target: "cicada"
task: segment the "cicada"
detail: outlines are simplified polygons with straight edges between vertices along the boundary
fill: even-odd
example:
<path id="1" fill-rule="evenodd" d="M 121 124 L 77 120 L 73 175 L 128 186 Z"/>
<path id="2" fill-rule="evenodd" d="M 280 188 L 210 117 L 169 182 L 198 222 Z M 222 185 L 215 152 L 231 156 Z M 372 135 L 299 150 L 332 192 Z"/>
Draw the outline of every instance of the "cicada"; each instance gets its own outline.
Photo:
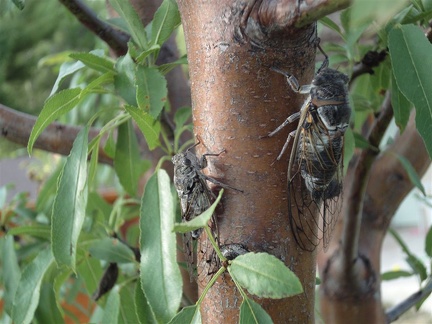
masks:
<path id="1" fill-rule="evenodd" d="M 172 161 L 174 165 L 174 184 L 180 199 L 182 221 L 188 221 L 198 216 L 208 209 L 216 197 L 207 185 L 207 181 L 211 182 L 222 188 L 232 189 L 237 191 L 241 191 L 204 174 L 202 170 L 207 167 L 207 156 L 218 156 L 226 151 L 224 150 L 218 153 L 207 153 L 198 158 L 191 150 L 201 143 L 198 139 L 198 142 L 184 151 L 173 156 Z M 199 229 L 185 235 L 184 239 L 185 251 L 188 263 L 190 267 L 194 262 L 193 243 L 202 233 L 202 229 Z M 214 236 L 217 240 L 218 235 L 217 230 L 217 223 L 214 215 L 211 220 L 211 228 Z"/>
<path id="2" fill-rule="evenodd" d="M 292 114 L 277 128 L 266 136 L 272 137 L 287 125 L 298 120 L 298 125 L 296 130 L 290 133 L 277 159 L 280 160 L 290 141 L 294 139 L 288 166 L 287 179 L 288 209 L 290 225 L 294 237 L 298 245 L 304 250 L 313 251 L 321 240 L 325 250 L 328 246 L 341 204 L 337 204 L 342 191 L 344 134 L 348 127 L 351 113 L 348 96 L 348 76 L 338 71 L 328 67 L 328 58 L 319 45 L 318 47 L 325 57 L 323 63 L 316 73 L 310 85 L 299 86 L 297 79 L 292 75 L 277 68 L 273 68 L 273 70 L 284 75 L 289 85 L 294 92 L 308 95 L 299 112 Z M 295 184 L 299 176 L 303 179 L 300 182 L 301 190 L 296 189 Z M 317 210 L 319 214 L 318 218 L 314 217 Z"/>

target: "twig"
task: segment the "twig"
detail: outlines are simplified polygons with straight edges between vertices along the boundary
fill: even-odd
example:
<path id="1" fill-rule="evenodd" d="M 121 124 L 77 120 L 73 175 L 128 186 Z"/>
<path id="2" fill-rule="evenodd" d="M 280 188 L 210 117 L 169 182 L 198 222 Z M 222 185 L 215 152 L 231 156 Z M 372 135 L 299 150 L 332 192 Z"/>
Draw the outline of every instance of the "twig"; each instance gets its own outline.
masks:
<path id="1" fill-rule="evenodd" d="M 432 290 L 432 280 L 429 280 L 426 286 L 422 289 L 413 294 L 399 304 L 393 307 L 386 312 L 387 323 L 395 322 L 399 317 L 424 298 L 431 294 Z"/>
<path id="2" fill-rule="evenodd" d="M 374 73 L 373 68 L 378 66 L 380 63 L 384 61 L 387 55 L 387 50 L 383 50 L 379 52 L 375 51 L 368 51 L 364 56 L 361 61 L 354 66 L 353 70 L 349 84 L 351 86 L 354 80 L 359 76 L 367 73 L 372 74 Z"/>
<path id="3" fill-rule="evenodd" d="M 349 279 L 352 270 L 353 262 L 358 256 L 358 247 L 361 221 L 362 217 L 362 206 L 368 181 L 368 176 L 373 162 L 378 153 L 377 151 L 371 148 L 362 151 L 354 168 L 353 179 L 351 186 L 347 191 L 347 198 L 349 202 L 347 209 L 342 236 L 343 262 L 343 270 Z M 372 147 L 378 147 L 381 140 L 393 115 L 390 96 L 388 91 L 382 106 L 380 114 L 373 124 L 369 133 L 368 140 Z"/>
<path id="4" fill-rule="evenodd" d="M 80 0 L 59 0 L 77 19 L 91 31 L 100 38 L 108 44 L 110 48 L 114 51 L 117 56 L 125 55 L 127 51 L 127 43 L 130 37 L 130 36 L 113 28 L 108 24 L 98 18 L 95 13 Z"/>
<path id="5" fill-rule="evenodd" d="M 21 145 L 26 146 L 32 129 L 37 118 L 31 115 L 16 111 L 1 104 L 0 105 L 0 136 L 4 137 L 10 141 Z M 69 154 L 73 144 L 73 142 L 81 129 L 81 127 L 65 125 L 60 123 L 54 122 L 48 126 L 45 130 L 39 137 L 35 143 L 34 148 L 40 149 L 46 151 L 65 155 Z M 99 147 L 99 162 L 111 165 L 113 162 L 111 158 L 104 152 L 103 147 Z M 98 135 L 99 130 L 95 129 L 90 129 L 89 138 L 93 138 Z"/>

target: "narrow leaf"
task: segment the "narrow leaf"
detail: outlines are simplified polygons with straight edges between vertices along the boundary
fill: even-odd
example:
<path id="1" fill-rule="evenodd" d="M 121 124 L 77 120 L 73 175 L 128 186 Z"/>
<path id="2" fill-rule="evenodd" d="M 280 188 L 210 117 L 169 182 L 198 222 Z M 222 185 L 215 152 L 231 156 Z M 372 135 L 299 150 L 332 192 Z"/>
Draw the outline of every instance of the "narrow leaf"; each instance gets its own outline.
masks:
<path id="1" fill-rule="evenodd" d="M 131 116 L 139 127 L 145 138 L 150 150 L 152 150 L 159 146 L 160 146 L 159 137 L 160 132 L 161 128 L 160 122 L 152 117 L 149 113 L 142 110 L 136 107 L 128 105 L 125 105 L 124 108 Z"/>
<path id="2" fill-rule="evenodd" d="M 138 142 L 132 126 L 132 122 L 128 121 L 119 126 L 118 131 L 118 135 L 116 147 L 116 151 L 114 161 L 114 168 L 123 187 L 131 196 L 135 196 L 137 191 L 138 185 L 139 177 L 143 170 L 139 150 Z"/>
<path id="3" fill-rule="evenodd" d="M 201 316 L 199 308 L 199 306 L 195 305 L 191 305 L 193 306 L 188 306 L 183 308 L 174 318 L 173 317 L 169 323 L 170 324 L 200 324 L 201 322 Z"/>
<path id="4" fill-rule="evenodd" d="M 116 11 L 123 19 L 126 23 L 133 40 L 142 50 L 147 49 L 148 43 L 146 37 L 146 33 L 141 21 L 137 13 L 128 0 L 109 0 L 110 3 Z"/>
<path id="5" fill-rule="evenodd" d="M 404 157 L 400 155 L 396 155 L 398 159 L 404 168 L 407 173 L 412 184 L 420 190 L 425 197 L 426 193 L 423 184 L 422 186 L 421 180 L 418 175 L 416 171 L 409 160 Z"/>
<path id="6" fill-rule="evenodd" d="M 35 224 L 31 224 L 33 225 L 25 226 L 21 226 L 12 228 L 7 232 L 11 235 L 28 235 L 39 238 L 47 240 L 50 240 L 51 236 L 51 230 L 49 225 Z"/>
<path id="7" fill-rule="evenodd" d="M 42 132 L 49 124 L 62 115 L 68 112 L 78 104 L 80 100 L 82 90 L 78 88 L 64 90 L 58 93 L 47 99 L 41 112 L 38 117 L 30 135 L 28 144 L 27 148 L 29 154 L 31 154 L 33 146 L 36 140 Z"/>
<path id="8" fill-rule="evenodd" d="M 114 72 L 114 62 L 106 57 L 102 57 L 91 53 L 73 53 L 69 55 L 72 58 L 78 60 L 82 62 L 87 66 L 99 72 L 105 73 L 106 72 Z"/>
<path id="9" fill-rule="evenodd" d="M 222 197 L 223 193 L 224 190 L 222 189 L 214 203 L 204 212 L 200 215 L 187 222 L 176 223 L 175 222 L 173 231 L 176 232 L 182 233 L 186 233 L 206 226 L 211 218 L 214 212 Z"/>
<path id="10" fill-rule="evenodd" d="M 392 78 L 392 82 L 391 101 L 395 119 L 396 124 L 402 132 L 405 128 L 408 122 L 411 109 L 411 104 L 402 93 L 398 87 L 395 79 L 393 74 Z"/>
<path id="11" fill-rule="evenodd" d="M 89 250 L 92 256 L 101 260 L 113 263 L 129 263 L 135 261 L 135 256 L 131 249 L 123 243 L 117 239 L 113 238 L 105 238 L 94 241 L 90 246 Z"/>
<path id="12" fill-rule="evenodd" d="M 179 65 L 183 65 L 188 64 L 187 57 L 186 55 L 185 55 L 173 62 L 168 63 L 158 66 L 159 71 L 164 75 L 165 75 L 173 69 Z"/>
<path id="13" fill-rule="evenodd" d="M 426 234 L 425 245 L 425 251 L 428 256 L 432 258 L 432 226 L 431 226 L 428 231 L 427 236 Z"/>
<path id="14" fill-rule="evenodd" d="M 2 282 L 4 285 L 4 292 L 3 297 L 5 310 L 10 316 L 12 312 L 13 301 L 18 285 L 20 279 L 21 273 L 18 262 L 14 247 L 14 239 L 13 235 L 9 234 L 2 238 L 3 242 L 2 247 Z M 7 262 L 3 261 L 7 260 Z"/>
<path id="15" fill-rule="evenodd" d="M 120 297 L 119 318 L 118 323 L 127 324 L 137 323 L 144 324 L 138 319 L 136 306 L 134 301 L 135 289 L 137 285 L 137 281 L 129 284 L 122 286 L 120 290 Z"/>
<path id="16" fill-rule="evenodd" d="M 60 67 L 59 73 L 49 96 L 51 97 L 54 93 L 56 93 L 59 87 L 65 78 L 81 69 L 86 66 L 81 62 L 64 62 Z"/>
<path id="17" fill-rule="evenodd" d="M 136 98 L 135 79 L 135 73 L 136 65 L 131 57 L 128 52 L 125 56 L 119 58 L 115 64 L 115 68 L 118 73 L 114 77 L 114 84 L 116 92 L 130 105 L 137 106 Z"/>
<path id="18" fill-rule="evenodd" d="M 268 323 L 273 323 L 272 319 L 266 311 L 256 302 L 249 298 L 245 298 L 242 302 L 240 309 L 239 323 L 242 324 L 257 323 L 255 324 Z"/>
<path id="19" fill-rule="evenodd" d="M 150 68 L 139 65 L 136 71 L 136 85 L 137 89 L 136 94 L 136 99 L 139 108 L 146 112 L 149 112 L 153 118 L 157 118 L 166 103 L 167 97 L 167 83 L 165 77 L 155 68 Z"/>
<path id="20" fill-rule="evenodd" d="M 118 289 L 115 287 L 109 294 L 107 301 L 105 305 L 103 316 L 101 323 L 105 323 L 116 324 L 118 323 L 118 319 L 120 306 L 120 297 Z"/>
<path id="21" fill-rule="evenodd" d="M 417 26 L 411 25 L 404 25 L 392 29 L 389 34 L 389 47 L 393 71 L 398 87 L 407 99 L 414 104 L 416 111 L 416 126 L 425 143 L 426 149 L 432 158 L 432 138 L 430 135 L 432 132 L 432 93 L 430 90 L 432 87 L 432 75 L 426 67 L 432 65 L 432 46 L 421 30 Z"/>
<path id="22" fill-rule="evenodd" d="M 75 270 L 76 251 L 79 236 L 84 221 L 87 202 L 87 161 L 88 139 L 88 127 L 84 127 L 79 133 L 75 140 L 70 154 L 67 159 L 62 172 L 59 178 L 58 187 L 53 207 L 52 224 L 52 251 L 58 266 L 65 265 Z"/>
<path id="23" fill-rule="evenodd" d="M 141 236 L 140 240 L 141 252 L 141 258 L 140 277 L 143 290 L 148 302 L 158 321 L 166 323 L 175 315 L 180 304 L 182 293 L 182 281 L 176 258 L 176 235 L 172 231 L 175 216 L 169 176 L 164 170 L 160 169 L 148 180 L 142 200 L 140 216 L 140 224 Z"/>
<path id="24" fill-rule="evenodd" d="M 16 323 L 31 323 L 33 319 L 33 316 L 39 302 L 41 282 L 45 273 L 53 261 L 53 257 L 50 249 L 45 249 L 39 253 L 37 257 L 29 264 L 24 269 L 18 285 L 13 304 L 12 315 L 12 320 Z"/>
<path id="25" fill-rule="evenodd" d="M 141 286 L 141 282 L 137 282 L 135 290 L 134 303 L 135 304 L 136 314 L 139 319 L 139 322 L 143 324 L 152 323 L 156 323 L 157 321 L 151 308 L 150 307 L 144 294 Z"/>
<path id="26" fill-rule="evenodd" d="M 392 271 L 386 272 L 381 274 L 381 280 L 385 281 L 397 279 L 403 277 L 409 277 L 413 276 L 413 273 L 407 271 L 403 271 L 401 270 L 399 271 Z"/>
<path id="27" fill-rule="evenodd" d="M 176 1 L 172 0 L 164 0 L 161 5 L 157 10 L 154 16 L 152 23 L 152 44 L 157 44 L 161 45 L 169 38 L 171 34 L 180 24 L 180 15 Z"/>
<path id="28" fill-rule="evenodd" d="M 281 261 L 272 255 L 265 253 L 249 253 L 241 255 L 234 259 L 228 269 L 233 279 L 252 294 L 262 297 L 269 298 L 284 298 L 299 294 L 303 291 L 300 281 L 294 273 Z"/>

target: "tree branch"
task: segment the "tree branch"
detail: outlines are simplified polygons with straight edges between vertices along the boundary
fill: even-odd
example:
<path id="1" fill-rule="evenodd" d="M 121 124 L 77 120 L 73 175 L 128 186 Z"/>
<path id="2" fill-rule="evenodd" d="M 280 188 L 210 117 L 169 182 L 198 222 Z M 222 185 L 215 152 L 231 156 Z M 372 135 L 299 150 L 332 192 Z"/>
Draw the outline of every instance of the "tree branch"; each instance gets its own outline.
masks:
<path id="1" fill-rule="evenodd" d="M 422 289 L 418 291 L 410 296 L 405 300 L 399 304 L 388 310 L 386 314 L 387 324 L 396 321 L 399 317 L 424 298 L 430 295 L 432 291 L 432 280 L 430 280 L 426 286 Z"/>
<path id="2" fill-rule="evenodd" d="M 374 73 L 373 68 L 378 66 L 380 63 L 384 61 L 387 55 L 387 51 L 383 50 L 379 52 L 375 51 L 368 51 L 364 56 L 361 61 L 354 66 L 349 84 L 351 88 L 351 86 L 354 80 L 361 75 L 368 73 L 368 74 L 372 74 Z"/>
<path id="3" fill-rule="evenodd" d="M 243 13 L 241 20 L 240 27 L 243 33 L 247 35 L 251 40 L 257 43 L 266 38 L 269 33 L 284 30 L 291 27 L 295 27 L 300 28 L 314 23 L 321 18 L 329 14 L 345 8 L 350 5 L 350 0 L 317 0 L 313 1 L 293 0 L 250 0 L 240 9 Z"/>
<path id="4" fill-rule="evenodd" d="M 98 18 L 94 11 L 87 6 L 80 0 L 59 0 L 77 19 L 91 31 L 100 38 L 108 44 L 110 48 L 114 51 L 117 56 L 121 56 L 127 53 L 127 43 L 130 37 L 130 36 L 120 31 L 115 29 L 108 24 Z"/>
<path id="5" fill-rule="evenodd" d="M 36 117 L 23 113 L 19 112 L 0 104 L 0 135 L 10 141 L 21 145 L 26 146 L 32 129 L 36 121 Z M 35 142 L 34 148 L 54 153 L 65 155 L 69 154 L 75 139 L 81 128 L 77 126 L 69 126 L 59 123 L 54 122 L 48 126 Z M 113 161 L 104 151 L 102 145 L 99 148 L 99 162 L 112 165 Z M 91 129 L 88 137 L 93 138 L 98 135 L 99 130 L 95 129 Z"/>

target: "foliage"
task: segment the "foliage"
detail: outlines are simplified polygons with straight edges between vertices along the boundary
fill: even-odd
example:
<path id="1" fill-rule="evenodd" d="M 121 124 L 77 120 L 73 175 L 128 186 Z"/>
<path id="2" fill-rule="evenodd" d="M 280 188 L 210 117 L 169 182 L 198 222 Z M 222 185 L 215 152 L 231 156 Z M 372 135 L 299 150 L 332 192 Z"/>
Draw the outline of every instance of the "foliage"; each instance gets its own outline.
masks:
<path id="1" fill-rule="evenodd" d="M 169 140 L 167 130 L 162 126 L 163 112 L 169 108 L 166 74 L 173 68 L 186 62 L 185 58 L 162 65 L 155 64 L 162 46 L 181 23 L 175 0 L 164 0 L 151 23 L 144 27 L 127 0 L 109 0 L 122 19 L 115 24 L 124 27 L 131 36 L 127 54 L 114 60 L 102 49 L 86 52 L 64 53 L 54 58 L 62 60 L 57 79 L 32 131 L 28 145 L 29 154 L 40 133 L 54 120 L 71 118 L 70 111 L 87 110 L 76 122 L 84 125 L 69 154 L 46 182 L 39 195 L 34 209 L 26 206 L 26 199 L 20 195 L 7 205 L 2 200 L 5 189 L 0 189 L 1 228 L 7 234 L 0 238 L 0 253 L 4 308 L 3 317 L 18 323 L 29 323 L 35 318 L 37 322 L 58 322 L 70 315 L 62 305 L 80 295 L 90 296 L 96 292 L 103 292 L 95 307 L 89 307 L 85 313 L 92 322 L 129 323 L 165 322 L 178 323 L 200 323 L 199 305 L 214 282 L 224 274 L 229 273 L 243 299 L 240 308 L 240 323 L 254 323 L 271 322 L 269 315 L 243 291 L 260 297 L 283 298 L 300 293 L 302 289 L 297 278 L 281 261 L 266 253 L 248 253 L 227 261 L 219 249 L 207 224 L 223 192 L 209 210 L 188 223 L 175 223 L 177 199 L 168 175 L 160 166 L 182 147 L 181 134 L 192 129 L 187 123 L 191 113 L 189 107 L 178 109 L 174 117 L 173 144 Z M 360 132 L 361 125 L 367 114 L 377 111 L 383 101 L 383 90 L 391 89 L 393 109 L 397 123 L 401 131 L 405 128 L 412 104 L 416 110 L 419 130 L 432 156 L 430 93 L 424 90 L 432 88 L 432 75 L 421 68 L 430 58 L 429 44 L 420 29 L 432 15 L 426 2 L 416 1 L 376 24 L 370 22 L 378 16 L 368 14 L 359 16 L 356 5 L 342 12 L 340 26 L 326 17 L 320 22 L 340 35 L 343 44 L 323 44 L 331 55 L 331 64 L 338 64 L 350 75 L 354 65 L 369 51 L 389 49 L 390 56 L 374 69 L 374 74 L 360 76 L 353 85 L 350 94 L 355 114 L 353 131 L 346 146 L 363 148 L 369 145 Z M 219 270 L 212 278 L 195 305 L 182 305 L 182 283 L 176 257 L 176 231 L 184 233 L 204 226 L 221 263 Z M 122 191 L 114 204 L 107 203 L 98 192 L 99 182 L 98 151 L 104 136 L 108 138 L 103 148 L 113 159 L 113 169 Z M 162 149 L 166 155 L 153 164 L 141 158 L 135 124 L 141 132 L 149 149 Z M 424 281 L 432 277 L 406 247 L 406 252 L 415 273 Z M 415 186 L 422 186 L 408 161 L 401 159 Z M 142 194 L 139 179 L 151 167 L 155 168 Z M 88 142 L 89 126 L 103 125 L 98 136 Z M 360 38 L 367 39 L 369 35 L 378 35 L 377 42 L 359 42 Z M 108 103 L 97 109 L 84 103 L 96 101 Z M 430 231 L 426 240 L 427 254 L 431 256 L 431 236 Z M 130 225 L 139 214 L 139 224 Z M 48 321 L 46 309 L 51 309 Z"/>

